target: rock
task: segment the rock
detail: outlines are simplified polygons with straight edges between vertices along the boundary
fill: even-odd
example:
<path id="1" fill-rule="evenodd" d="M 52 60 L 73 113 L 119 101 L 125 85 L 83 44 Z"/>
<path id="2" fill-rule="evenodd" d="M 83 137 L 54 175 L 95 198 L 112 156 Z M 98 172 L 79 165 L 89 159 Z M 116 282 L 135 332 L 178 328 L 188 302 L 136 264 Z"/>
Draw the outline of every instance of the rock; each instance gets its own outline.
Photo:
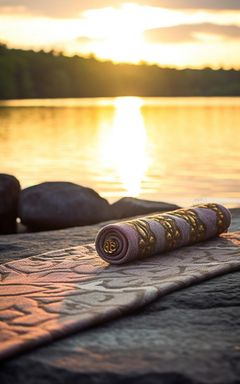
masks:
<path id="1" fill-rule="evenodd" d="M 152 201 L 139 199 L 131 197 L 125 197 L 112 204 L 112 207 L 114 219 L 119 219 L 127 217 L 141 215 L 148 214 L 156 212 L 161 212 L 174 210 L 180 208 L 180 207 L 174 204 L 168 204 L 170 203 Z"/>
<path id="2" fill-rule="evenodd" d="M 22 223 L 32 230 L 42 230 L 57 229 L 92 224 L 110 219 L 110 206 L 108 202 L 102 198 L 93 190 L 73 183 L 65 182 L 46 182 L 44 183 L 27 188 L 21 192 L 19 206 L 19 216 Z"/>
<path id="3" fill-rule="evenodd" d="M 16 232 L 16 227 L 17 209 L 20 191 L 20 184 L 18 180 L 13 176 L 6 174 L 0 174 L 0 233 L 3 234 L 13 233 Z"/>

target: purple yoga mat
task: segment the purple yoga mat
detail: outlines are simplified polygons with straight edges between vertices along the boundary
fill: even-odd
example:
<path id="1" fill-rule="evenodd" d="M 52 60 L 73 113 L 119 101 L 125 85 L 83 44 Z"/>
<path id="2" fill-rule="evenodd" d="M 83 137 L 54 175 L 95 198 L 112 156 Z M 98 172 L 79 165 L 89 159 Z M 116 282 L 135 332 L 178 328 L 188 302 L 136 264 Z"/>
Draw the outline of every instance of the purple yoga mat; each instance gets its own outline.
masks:
<path id="1" fill-rule="evenodd" d="M 54 251 L 7 263 L 0 266 L 0 360 L 47 343 L 77 331 L 81 331 L 94 325 L 121 316 L 145 305 L 155 299 L 168 293 L 224 273 L 240 269 L 240 232 L 220 235 L 222 236 L 196 245 L 180 248 L 162 255 L 149 258 L 144 262 L 140 260 L 130 264 L 114 265 L 109 265 L 97 255 L 94 245 L 90 244 L 72 248 Z"/>
<path id="2" fill-rule="evenodd" d="M 184 246 L 189 245 L 203 241 L 219 235 L 227 230 L 231 222 L 231 215 L 228 209 L 219 204 L 210 203 L 198 205 L 187 209 L 179 209 L 168 213 L 158 214 L 123 222 L 107 225 L 101 229 L 96 238 L 95 246 L 98 253 L 106 262 L 113 264 L 120 264 L 129 262 L 136 259 L 140 259 Z"/>
<path id="3" fill-rule="evenodd" d="M 220 235 L 220 237 L 189 247 L 183 247 L 164 254 L 142 260 L 136 260 L 132 264 L 110 265 L 99 257 L 93 244 L 57 250 L 0 265 L 0 360 L 47 343 L 77 331 L 82 331 L 94 325 L 120 316 L 144 305 L 161 296 L 173 291 L 224 273 L 240 269 L 240 232 Z M 132 245 L 124 237 L 126 255 L 137 257 L 136 249 L 140 250 L 140 257 L 148 255 L 142 251 L 170 249 L 177 246 L 211 237 L 225 230 L 230 222 L 229 212 L 223 207 L 216 205 L 192 208 L 189 219 L 189 210 L 177 211 L 164 215 L 157 215 L 160 221 L 141 219 L 139 228 L 135 229 L 136 221 L 130 222 L 135 224 L 118 224 L 109 227 L 120 228 L 125 225 L 134 233 Z M 145 228 L 140 232 L 142 221 L 152 229 L 146 235 Z M 154 235 L 152 241 L 140 243 L 149 233 Z M 170 219 L 174 218 L 176 228 L 172 223 Z M 166 230 L 163 221 L 169 224 Z M 133 250 L 132 256 L 128 247 Z M 183 220 L 181 212 L 185 212 Z M 199 219 L 194 216 L 196 211 Z M 169 232 L 173 237 L 166 236 Z M 161 243 L 162 237 L 166 241 Z M 177 233 L 175 238 L 172 233 Z M 144 248 L 138 245 L 144 244 Z M 203 232 L 201 226 L 205 227 Z"/>

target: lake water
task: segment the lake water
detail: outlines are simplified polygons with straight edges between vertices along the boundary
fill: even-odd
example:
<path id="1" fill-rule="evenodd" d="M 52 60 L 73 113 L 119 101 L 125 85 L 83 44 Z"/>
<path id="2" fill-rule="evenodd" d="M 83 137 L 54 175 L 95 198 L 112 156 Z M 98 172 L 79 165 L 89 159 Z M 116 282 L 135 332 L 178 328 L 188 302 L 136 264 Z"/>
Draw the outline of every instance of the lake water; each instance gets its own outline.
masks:
<path id="1" fill-rule="evenodd" d="M 0 102 L 0 172 L 14 174 L 20 181 L 23 188 L 40 182 L 54 180 L 70 181 L 91 187 L 112 202 L 121 197 L 129 195 L 154 200 L 162 200 L 185 205 L 206 201 L 222 202 L 228 206 L 240 206 L 240 98 L 147 98 L 124 97 L 120 98 L 40 100 L 17 100 Z"/>

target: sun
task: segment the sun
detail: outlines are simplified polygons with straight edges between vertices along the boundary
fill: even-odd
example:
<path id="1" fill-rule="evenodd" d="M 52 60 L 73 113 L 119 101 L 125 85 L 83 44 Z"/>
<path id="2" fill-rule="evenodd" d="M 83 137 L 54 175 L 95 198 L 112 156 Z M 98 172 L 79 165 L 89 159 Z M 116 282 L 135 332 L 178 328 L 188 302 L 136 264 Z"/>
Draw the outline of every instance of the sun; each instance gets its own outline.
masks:
<path id="1" fill-rule="evenodd" d="M 148 62 L 148 52 L 151 51 L 151 44 L 149 44 L 144 35 L 144 32 L 149 29 L 171 26 L 180 23 L 183 16 L 181 12 L 146 5 L 142 6 L 132 3 L 127 3 L 120 6 L 110 7 L 86 11 L 84 15 L 85 17 L 84 27 L 85 33 L 91 40 L 91 44 L 89 40 L 85 47 L 88 52 L 93 52 L 98 58 L 109 59 L 115 62 L 125 62 L 138 63 L 143 60 Z"/>
<path id="2" fill-rule="evenodd" d="M 139 8 L 132 4 L 126 4 L 117 8 L 110 7 L 95 11 L 86 12 L 86 16 L 91 22 L 88 29 L 89 36 L 92 36 L 93 41 L 91 45 L 92 50 L 99 58 L 109 58 L 114 61 L 119 62 L 129 61 L 132 62 L 138 62 L 141 58 L 145 43 L 143 37 L 144 29 L 144 20 L 143 13 L 139 12 Z"/>
<path id="3" fill-rule="evenodd" d="M 111 36 L 107 37 L 102 47 L 103 52 L 106 51 L 106 55 L 110 53 L 113 61 L 120 62 L 128 61 L 133 62 L 137 62 L 141 59 L 144 43 L 142 35 L 140 31 L 133 30 L 131 25 L 125 25 L 123 32 L 120 28 L 113 30 Z"/>

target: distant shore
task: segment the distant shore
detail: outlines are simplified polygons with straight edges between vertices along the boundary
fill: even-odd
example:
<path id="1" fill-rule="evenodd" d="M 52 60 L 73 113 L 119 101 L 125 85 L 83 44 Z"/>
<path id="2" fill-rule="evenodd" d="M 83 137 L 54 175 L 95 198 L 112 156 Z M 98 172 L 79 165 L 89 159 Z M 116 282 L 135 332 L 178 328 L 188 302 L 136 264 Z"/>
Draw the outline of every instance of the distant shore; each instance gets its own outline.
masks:
<path id="1" fill-rule="evenodd" d="M 53 98 L 98 97 L 137 96 L 145 97 L 164 96 L 240 96 L 240 70 L 232 69 L 227 70 L 222 68 L 217 70 L 211 68 L 197 69 L 180 69 L 161 67 L 156 65 L 119 63 L 115 64 L 110 61 L 100 61 L 93 57 L 85 58 L 76 55 L 72 57 L 64 56 L 62 53 L 16 49 L 11 49 L 0 43 L 0 55 L 5 60 L 0 60 L 0 72 L 2 80 L 0 91 L 0 99 Z"/>

